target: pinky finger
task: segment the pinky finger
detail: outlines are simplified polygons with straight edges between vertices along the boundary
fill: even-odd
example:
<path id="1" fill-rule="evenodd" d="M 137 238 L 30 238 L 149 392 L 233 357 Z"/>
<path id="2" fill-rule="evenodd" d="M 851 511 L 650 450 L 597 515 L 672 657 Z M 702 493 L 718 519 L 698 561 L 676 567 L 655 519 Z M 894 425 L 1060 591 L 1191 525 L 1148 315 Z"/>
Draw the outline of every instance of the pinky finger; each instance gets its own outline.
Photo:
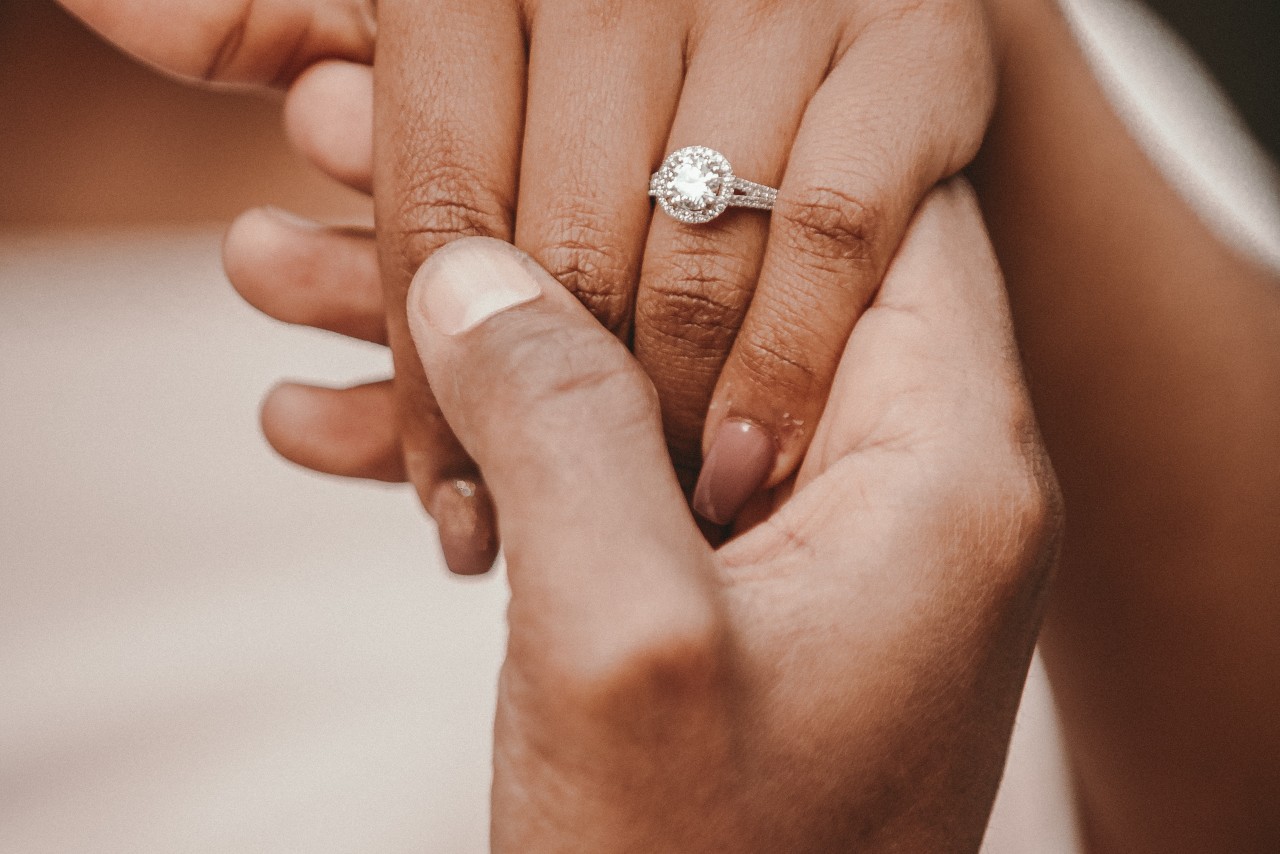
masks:
<path id="1" fill-rule="evenodd" d="M 283 457 L 299 465 L 322 473 L 390 482 L 403 482 L 405 478 L 390 380 L 342 389 L 336 389 L 289 383 L 280 384 L 268 394 L 261 411 L 262 429 L 270 445 Z"/>

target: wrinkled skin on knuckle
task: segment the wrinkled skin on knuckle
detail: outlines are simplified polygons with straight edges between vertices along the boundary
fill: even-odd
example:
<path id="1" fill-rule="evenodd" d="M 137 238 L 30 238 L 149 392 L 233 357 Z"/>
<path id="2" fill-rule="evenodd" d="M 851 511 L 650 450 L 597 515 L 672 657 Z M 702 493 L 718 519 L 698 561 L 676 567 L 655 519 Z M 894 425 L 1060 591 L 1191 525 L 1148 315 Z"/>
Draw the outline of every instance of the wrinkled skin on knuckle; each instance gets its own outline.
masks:
<path id="1" fill-rule="evenodd" d="M 449 160 L 447 148 L 442 154 L 428 154 L 413 160 L 406 167 L 408 174 L 386 227 L 399 269 L 410 276 L 436 250 L 455 239 L 472 236 L 483 236 L 509 240 L 513 229 L 512 207 L 502 190 L 494 186 L 491 178 L 480 170 L 458 164 L 456 158 Z M 415 167 L 415 162 L 428 164 Z"/>
<path id="2" fill-rule="evenodd" d="M 986 479 L 976 481 L 989 484 L 991 505 L 1008 520 L 1012 538 L 1011 560 L 1030 569 L 1048 570 L 1056 560 L 1064 522 L 1063 502 L 1058 481 L 1041 436 L 1035 412 L 1023 379 L 1016 345 L 1010 343 L 997 368 L 998 382 L 989 403 L 987 415 L 972 426 L 976 432 L 975 445 L 981 447 L 984 438 L 989 449 L 985 461 L 975 461 L 975 467 L 980 464 Z M 1006 333 L 1012 339 L 1010 328 Z"/>
<path id="3" fill-rule="evenodd" d="M 682 483 L 691 483 L 700 461 L 702 427 L 718 375 L 723 369 L 745 315 L 750 295 L 736 290 L 734 282 L 754 281 L 755 268 L 748 273 L 743 259 L 691 244 L 679 247 L 662 259 L 662 268 L 647 279 L 636 307 L 637 356 L 651 376 L 661 396 L 664 427 Z"/>
<path id="4" fill-rule="evenodd" d="M 729 701 L 731 693 L 723 633 L 715 613 L 698 600 L 681 597 L 685 605 L 670 603 L 675 613 L 649 614 L 650 620 L 617 619 L 592 642 L 547 644 L 514 639 L 503 668 L 497 746 L 507 754 L 494 760 L 534 768 L 537 789 L 526 794 L 540 800 L 548 790 L 561 795 L 540 805 L 539 820 L 552 819 L 554 836 L 576 850 L 694 851 L 719 850 L 736 823 L 731 796 L 737 784 L 730 772 L 734 730 Z M 622 826 L 599 823 L 602 813 L 625 821 Z M 708 834 L 708 820 L 726 825 Z M 583 817 L 583 807 L 597 819 Z"/>
<path id="5" fill-rule="evenodd" d="M 636 322 L 679 351 L 699 355 L 725 356 L 745 316 L 749 295 L 736 290 L 734 282 L 754 281 L 754 270 L 747 271 L 744 260 L 705 245 L 676 246 L 663 260 L 663 269 L 649 278 L 647 291 L 637 308 Z"/>
<path id="6" fill-rule="evenodd" d="M 1056 561 L 1063 524 L 1062 500 L 1059 487 L 1028 406 L 1027 420 L 1005 422 L 1003 433 L 998 433 L 982 452 L 972 452 L 956 471 L 950 499 L 958 514 L 957 532 L 968 541 L 965 547 L 975 563 L 983 569 L 987 589 L 996 603 L 1022 602 L 1028 594 L 1037 597 L 1043 593 Z"/>
<path id="7" fill-rule="evenodd" d="M 1038 567 L 1047 579 L 1058 559 L 1065 525 L 1065 507 L 1060 485 L 1041 435 L 1030 402 L 1024 402 L 1011 421 L 1011 432 L 1022 474 L 1023 489 L 1013 510 L 1027 536 L 1030 549 L 1038 556 Z"/>
<path id="8" fill-rule="evenodd" d="M 849 269 L 879 268 L 878 248 L 884 229 L 884 216 L 876 206 L 843 190 L 826 185 L 813 185 L 780 202 L 774 213 L 776 221 L 773 234 L 788 252 L 825 271 L 847 275 Z"/>
<path id="9" fill-rule="evenodd" d="M 776 327 L 765 325 L 755 329 L 752 335 L 740 338 L 734 352 L 738 371 L 737 376 L 771 399 L 781 402 L 791 401 L 806 402 L 821 393 L 830 381 L 816 363 L 811 352 L 805 346 L 804 337 L 778 332 Z"/>
<path id="10" fill-rule="evenodd" d="M 565 217 L 551 232 L 553 240 L 531 252 L 547 271 L 579 299 L 604 326 L 616 335 L 623 337 L 631 325 L 631 294 L 633 290 L 635 273 L 628 266 L 625 253 L 610 243 L 608 234 L 601 227 L 591 224 L 584 216 Z"/>

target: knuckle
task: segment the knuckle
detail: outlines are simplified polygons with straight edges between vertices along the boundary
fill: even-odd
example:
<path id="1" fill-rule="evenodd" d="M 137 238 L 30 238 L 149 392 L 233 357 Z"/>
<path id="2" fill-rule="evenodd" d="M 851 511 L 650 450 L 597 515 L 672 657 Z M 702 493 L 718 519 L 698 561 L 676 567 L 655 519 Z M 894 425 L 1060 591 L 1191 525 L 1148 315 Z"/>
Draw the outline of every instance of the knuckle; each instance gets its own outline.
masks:
<path id="1" fill-rule="evenodd" d="M 748 295 L 739 282 L 750 281 L 751 275 L 743 268 L 743 261 L 705 247 L 676 247 L 663 259 L 661 268 L 647 280 L 643 298 L 637 306 L 637 325 L 643 325 L 663 339 L 700 350 L 709 349 L 726 352 L 745 316 Z"/>
<path id="2" fill-rule="evenodd" d="M 792 336 L 782 334 L 769 328 L 754 329 L 754 334 L 740 336 L 736 344 L 734 355 L 738 368 L 750 383 L 784 399 L 796 397 L 807 399 L 823 385 L 823 378 L 813 359 L 810 348 Z"/>
<path id="3" fill-rule="evenodd" d="M 807 187 L 787 198 L 780 198 L 774 213 L 777 224 L 775 233 L 782 238 L 785 248 L 804 257 L 808 263 L 817 263 L 821 269 L 842 271 L 851 266 L 858 267 L 874 266 L 884 220 L 883 214 L 876 205 L 838 188 L 820 184 Z"/>
<path id="4" fill-rule="evenodd" d="M 509 239 L 512 228 L 510 208 L 504 201 L 504 194 L 491 185 L 491 179 L 477 170 L 457 164 L 447 154 L 443 157 L 433 157 L 434 165 L 415 171 L 394 213 L 392 231 L 393 239 L 405 267 L 414 271 L 433 251 L 453 240 L 471 235 Z"/>
<path id="5" fill-rule="evenodd" d="M 1015 470 L 1018 474 L 1017 482 L 1022 486 L 1015 493 L 1011 510 L 1031 540 L 1056 546 L 1064 524 L 1064 504 L 1059 483 L 1044 445 L 1031 406 L 1021 406 L 1012 424 L 1017 461 Z"/>
<path id="6" fill-rule="evenodd" d="M 552 276 L 576 296 L 606 328 L 619 335 L 629 326 L 630 296 L 634 275 L 623 252 L 616 248 L 602 229 L 594 226 L 581 216 L 553 228 L 554 239 L 533 253 Z"/>
<path id="7" fill-rule="evenodd" d="M 700 602 L 682 607 L 669 606 L 664 615 L 640 612 L 648 620 L 629 619 L 616 628 L 610 641 L 599 642 L 565 658 L 557 675 L 570 706 L 615 723 L 647 718 L 655 711 L 664 708 L 680 709 L 704 702 L 715 693 L 723 667 L 724 632 L 714 610 Z"/>
<path id="8" fill-rule="evenodd" d="M 977 511 L 981 528 L 991 534 L 986 539 L 998 563 L 1005 563 L 1018 574 L 1043 566 L 1056 552 L 1064 522 L 1063 502 L 1058 482 L 1040 438 L 1029 404 L 1020 408 L 1007 423 L 1008 429 L 1003 446 L 971 462 L 971 475 L 968 479 L 970 505 Z"/>
<path id="9" fill-rule="evenodd" d="M 1057 514 L 1054 481 L 1041 476 L 1033 467 L 1025 466 L 1019 469 L 1011 469 L 1005 479 L 1006 485 L 998 505 L 1000 512 L 1008 518 L 1014 531 L 1025 541 L 1039 541 L 1053 526 Z"/>

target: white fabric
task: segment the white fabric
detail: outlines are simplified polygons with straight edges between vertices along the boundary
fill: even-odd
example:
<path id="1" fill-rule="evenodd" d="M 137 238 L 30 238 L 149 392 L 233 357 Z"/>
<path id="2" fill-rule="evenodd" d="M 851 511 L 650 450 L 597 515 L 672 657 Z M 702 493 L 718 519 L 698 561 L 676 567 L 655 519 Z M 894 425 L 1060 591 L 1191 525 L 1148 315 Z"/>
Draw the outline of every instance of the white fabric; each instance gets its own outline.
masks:
<path id="1" fill-rule="evenodd" d="M 1280 173 L 1247 131 L 1225 95 L 1204 70 L 1198 59 L 1165 23 L 1142 4 L 1131 0 L 1066 0 L 1062 4 L 1097 77 L 1130 130 L 1164 174 L 1209 225 L 1235 247 L 1280 270 Z"/>

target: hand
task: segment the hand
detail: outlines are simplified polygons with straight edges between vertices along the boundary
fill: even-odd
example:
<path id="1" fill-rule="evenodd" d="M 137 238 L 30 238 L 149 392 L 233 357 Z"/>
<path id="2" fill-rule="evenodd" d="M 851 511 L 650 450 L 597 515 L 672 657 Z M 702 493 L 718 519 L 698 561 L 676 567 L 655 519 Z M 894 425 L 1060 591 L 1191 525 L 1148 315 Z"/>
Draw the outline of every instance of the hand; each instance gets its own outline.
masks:
<path id="1" fill-rule="evenodd" d="M 506 243 L 464 239 L 433 256 L 416 276 L 406 315 L 442 410 L 489 483 L 498 507 L 512 593 L 496 730 L 492 842 L 495 851 L 642 851 L 977 850 L 994 793 L 1034 637 L 1058 527 L 1056 491 L 1020 376 L 1001 282 L 970 193 L 953 185 L 926 202 L 873 304 L 847 342 L 826 411 L 785 503 L 757 509 L 761 522 L 717 552 L 700 535 L 670 464 L 654 391 L 642 369 L 555 280 Z"/>
<path id="2" fill-rule="evenodd" d="M 380 5 L 376 176 L 369 168 L 370 143 L 357 138 L 372 96 L 368 72 L 324 66 L 301 80 L 288 109 L 295 138 L 333 173 L 358 186 L 376 185 L 389 337 L 395 355 L 401 431 L 362 437 L 347 452 L 319 444 L 334 433 L 307 435 L 312 419 L 291 420 L 307 391 L 290 388 L 291 406 L 268 406 L 268 434 L 288 455 L 345 473 L 386 475 L 400 450 L 424 503 L 438 519 L 451 566 L 487 568 L 497 543 L 474 465 L 454 442 L 432 399 L 409 341 L 402 306 L 411 274 L 434 249 L 460 236 L 479 234 L 512 239 L 577 294 L 609 328 L 628 340 L 659 391 L 666 434 L 684 485 L 704 517 L 728 523 L 751 494 L 782 482 L 797 466 L 813 434 L 844 343 L 879 281 L 923 192 L 965 165 L 977 150 L 991 109 L 994 75 L 978 0 L 760 3 L 714 0 L 635 4 L 494 0 L 473 4 L 388 0 Z M 738 174 L 782 189 L 773 216 L 732 210 L 710 225 L 690 227 L 651 212 L 647 178 L 666 152 L 689 143 L 704 143 L 728 154 Z M 386 386 L 315 391 L 309 409 L 346 423 L 372 423 L 391 407 Z M 260 290 L 245 279 L 249 251 L 232 239 L 227 262 L 243 292 Z M 354 244 L 320 250 L 312 234 L 314 256 L 353 258 Z M 372 266 L 373 245 L 343 268 Z"/>
<path id="3" fill-rule="evenodd" d="M 375 25 L 371 0 L 275 0 L 257 3 L 240 0 L 58 0 L 65 8 L 119 47 L 166 72 L 212 83 L 286 86 L 304 69 L 324 58 L 366 63 L 372 60 Z"/>

